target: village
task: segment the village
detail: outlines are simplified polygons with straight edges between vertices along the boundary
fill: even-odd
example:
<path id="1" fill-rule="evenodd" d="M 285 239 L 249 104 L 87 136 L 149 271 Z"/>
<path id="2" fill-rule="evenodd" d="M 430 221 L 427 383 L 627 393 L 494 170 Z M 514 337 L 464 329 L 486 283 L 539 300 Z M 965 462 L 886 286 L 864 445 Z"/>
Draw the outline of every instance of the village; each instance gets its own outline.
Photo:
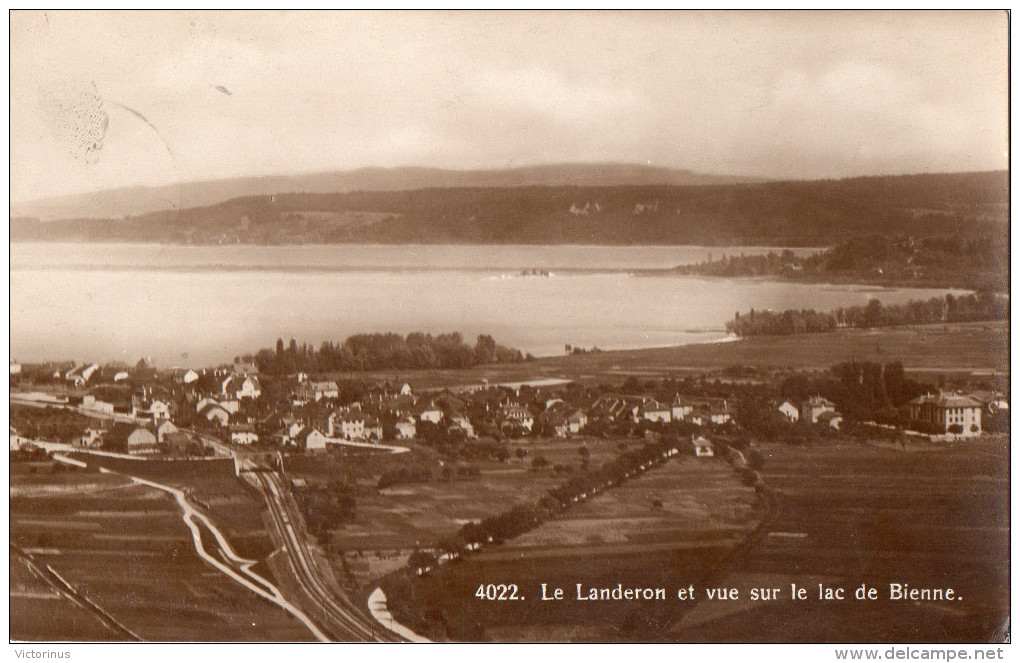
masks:
<path id="1" fill-rule="evenodd" d="M 47 431 L 31 422 L 59 410 L 69 418 L 56 435 L 50 430 L 48 441 L 66 443 L 78 448 L 141 456 L 197 456 L 229 453 L 229 447 L 314 454 L 343 449 L 399 448 L 391 445 L 418 443 L 450 449 L 464 441 L 499 442 L 617 436 L 685 435 L 703 452 L 711 446 L 710 431 L 732 434 L 740 429 L 753 436 L 784 430 L 825 437 L 848 431 L 847 418 L 837 403 L 817 393 L 803 393 L 801 398 L 784 397 L 783 389 L 762 390 L 732 382 L 685 379 L 641 382 L 635 378 L 614 386 L 566 381 L 505 384 L 474 383 L 419 391 L 397 378 L 374 382 L 364 379 L 337 380 L 300 373 L 290 376 L 261 375 L 254 363 L 240 362 L 220 368 L 156 370 L 141 362 L 134 369 L 86 364 L 56 366 L 11 364 L 11 405 L 22 405 L 11 418 L 11 451 L 36 438 L 46 439 Z M 868 420 L 857 410 L 849 428 L 865 425 L 893 430 L 901 437 L 948 441 L 982 435 L 984 422 L 1008 418 L 1009 398 L 995 390 L 948 391 L 924 385 L 924 392 L 899 405 L 896 421 Z"/>

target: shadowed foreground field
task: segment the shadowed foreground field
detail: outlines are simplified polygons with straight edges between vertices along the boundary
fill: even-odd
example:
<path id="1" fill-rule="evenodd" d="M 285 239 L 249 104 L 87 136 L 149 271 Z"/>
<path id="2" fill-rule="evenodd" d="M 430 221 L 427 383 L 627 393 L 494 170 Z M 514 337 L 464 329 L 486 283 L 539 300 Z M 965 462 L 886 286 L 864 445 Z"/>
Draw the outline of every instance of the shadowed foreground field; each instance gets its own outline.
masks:
<path id="1" fill-rule="evenodd" d="M 569 510 L 506 544 L 481 551 L 464 561 L 448 564 L 407 586 L 392 578 L 382 585 L 391 603 L 404 603 L 408 614 L 425 614 L 430 636 L 440 639 L 502 642 L 619 641 L 639 627 L 645 601 L 607 603 L 576 601 L 576 582 L 586 586 L 664 588 L 674 597 L 677 587 L 687 587 L 719 564 L 759 521 L 754 490 L 742 484 L 728 464 L 718 459 L 681 456 Z M 475 595 L 482 584 L 515 584 L 523 598 L 513 601 L 486 600 Z M 564 589 L 565 601 L 542 601 L 541 584 Z"/>
<path id="2" fill-rule="evenodd" d="M 164 492 L 134 483 L 120 476 L 48 463 L 12 464 L 10 544 L 41 568 L 50 567 L 80 595 L 95 605 L 124 630 L 117 633 L 97 619 L 96 614 L 48 589 L 25 563 L 12 564 L 12 587 L 23 587 L 11 595 L 11 639 L 56 641 L 127 640 L 126 631 L 148 641 L 310 641 L 310 631 L 290 615 L 254 594 L 202 560 L 195 551 L 193 541 L 174 499 Z"/>
<path id="3" fill-rule="evenodd" d="M 776 603 L 739 601 L 728 615 L 711 610 L 693 611 L 676 625 L 669 637 L 678 641 L 819 642 L 1002 642 L 1009 617 L 1009 474 L 1008 439 L 965 441 L 954 447 L 906 452 L 859 445 L 805 449 L 773 446 L 763 474 L 777 495 L 778 509 L 765 542 L 735 564 L 717 583 L 732 586 L 782 587 L 783 595 Z M 849 593 L 864 583 L 879 590 L 877 601 L 789 601 L 790 582 L 809 588 L 809 596 L 817 599 L 817 583 L 846 587 Z M 953 588 L 958 601 L 889 600 L 889 583 L 907 584 L 915 588 Z"/>
<path id="4" fill-rule="evenodd" d="M 728 557 L 736 538 L 751 531 L 747 520 L 739 527 L 732 488 L 724 489 L 733 475 L 673 477 L 673 484 L 696 487 L 688 501 L 663 499 L 659 469 L 628 485 L 629 495 L 614 497 L 613 491 L 501 548 L 448 567 L 412 583 L 415 608 L 450 626 L 448 633 L 456 639 L 520 642 L 542 641 L 807 642 L 1001 642 L 1009 604 L 1008 442 L 1002 438 L 908 451 L 854 444 L 808 447 L 766 446 L 765 478 L 775 495 L 765 526 L 746 549 Z M 586 586 L 665 587 L 667 601 L 577 602 L 577 582 Z M 889 583 L 905 584 L 915 588 L 952 587 L 961 601 L 889 600 Z M 494 602 L 474 597 L 477 586 L 489 583 L 517 583 L 527 598 L 522 602 Z M 629 511 L 647 504 L 656 499 L 678 516 L 671 528 L 661 521 L 636 519 Z M 819 601 L 817 584 L 845 588 L 845 601 Z M 565 589 L 566 601 L 539 601 L 542 582 Z M 736 600 L 706 600 L 706 588 L 737 588 Z M 853 591 L 863 583 L 878 590 L 876 600 L 853 600 Z M 752 588 L 780 590 L 773 600 L 749 600 Z M 805 601 L 790 601 L 791 582 L 809 590 Z M 678 588 L 694 585 L 696 600 L 678 601 Z M 608 545 L 606 540 L 622 537 L 628 545 Z M 704 469 L 701 459 L 689 461 L 689 467 Z M 718 514 L 708 528 L 705 514 Z"/>

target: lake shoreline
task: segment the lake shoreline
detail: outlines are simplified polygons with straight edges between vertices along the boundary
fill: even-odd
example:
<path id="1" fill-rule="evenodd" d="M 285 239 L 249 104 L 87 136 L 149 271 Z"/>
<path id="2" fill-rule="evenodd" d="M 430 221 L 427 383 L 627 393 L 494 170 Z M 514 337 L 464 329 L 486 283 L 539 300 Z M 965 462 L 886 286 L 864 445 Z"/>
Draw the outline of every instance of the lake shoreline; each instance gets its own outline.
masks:
<path id="1" fill-rule="evenodd" d="M 684 261 L 697 262 L 712 254 L 733 253 L 735 248 L 649 247 L 485 246 L 364 246 L 339 252 L 335 247 L 176 247 L 121 244 L 14 244 L 11 253 L 11 352 L 20 361 L 60 357 L 80 361 L 137 361 L 140 356 L 157 365 L 213 365 L 272 346 L 279 337 L 317 345 L 364 333 L 460 333 L 468 340 L 484 334 L 531 355 L 555 356 L 563 347 L 614 349 L 680 346 L 725 338 L 725 324 L 736 312 L 809 308 L 821 311 L 864 303 L 878 296 L 885 305 L 942 295 L 951 289 L 885 288 L 796 284 L 764 280 L 677 276 L 635 276 L 649 265 L 674 265 Z"/>

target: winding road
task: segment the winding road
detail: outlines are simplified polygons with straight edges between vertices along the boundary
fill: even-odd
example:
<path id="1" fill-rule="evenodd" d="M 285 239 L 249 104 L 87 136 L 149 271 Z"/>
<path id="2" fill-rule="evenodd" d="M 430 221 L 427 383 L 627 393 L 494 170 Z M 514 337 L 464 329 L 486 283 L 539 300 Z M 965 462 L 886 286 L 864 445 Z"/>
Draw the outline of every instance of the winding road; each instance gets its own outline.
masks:
<path id="1" fill-rule="evenodd" d="M 332 641 L 301 609 L 290 602 L 276 586 L 250 569 L 258 562 L 240 556 L 234 550 L 227 539 L 210 518 L 192 505 L 183 490 L 105 468 L 100 468 L 100 472 L 125 476 L 135 484 L 142 485 L 168 493 L 174 497 L 182 512 L 182 519 L 190 531 L 196 553 L 206 562 L 244 587 L 282 608 L 304 624 L 321 643 Z M 215 538 L 218 556 L 207 550 L 201 536 L 202 526 Z M 59 453 L 52 453 L 53 460 L 79 466 L 85 464 Z M 130 633 L 135 639 L 142 639 L 135 634 Z"/>

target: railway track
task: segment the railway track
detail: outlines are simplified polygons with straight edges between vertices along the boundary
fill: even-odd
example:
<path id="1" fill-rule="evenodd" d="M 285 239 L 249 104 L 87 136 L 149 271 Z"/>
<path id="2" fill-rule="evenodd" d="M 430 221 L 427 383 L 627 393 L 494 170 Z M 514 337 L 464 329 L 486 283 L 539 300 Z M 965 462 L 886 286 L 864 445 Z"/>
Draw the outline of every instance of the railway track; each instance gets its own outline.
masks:
<path id="1" fill-rule="evenodd" d="M 334 640 L 346 642 L 388 642 L 401 641 L 395 635 L 376 624 L 373 618 L 365 613 L 349 599 L 335 592 L 319 570 L 317 560 L 308 546 L 300 527 L 301 520 L 297 508 L 276 471 L 245 472 L 264 495 L 276 530 L 280 537 L 293 576 L 307 596 L 319 609 L 320 625 Z"/>

